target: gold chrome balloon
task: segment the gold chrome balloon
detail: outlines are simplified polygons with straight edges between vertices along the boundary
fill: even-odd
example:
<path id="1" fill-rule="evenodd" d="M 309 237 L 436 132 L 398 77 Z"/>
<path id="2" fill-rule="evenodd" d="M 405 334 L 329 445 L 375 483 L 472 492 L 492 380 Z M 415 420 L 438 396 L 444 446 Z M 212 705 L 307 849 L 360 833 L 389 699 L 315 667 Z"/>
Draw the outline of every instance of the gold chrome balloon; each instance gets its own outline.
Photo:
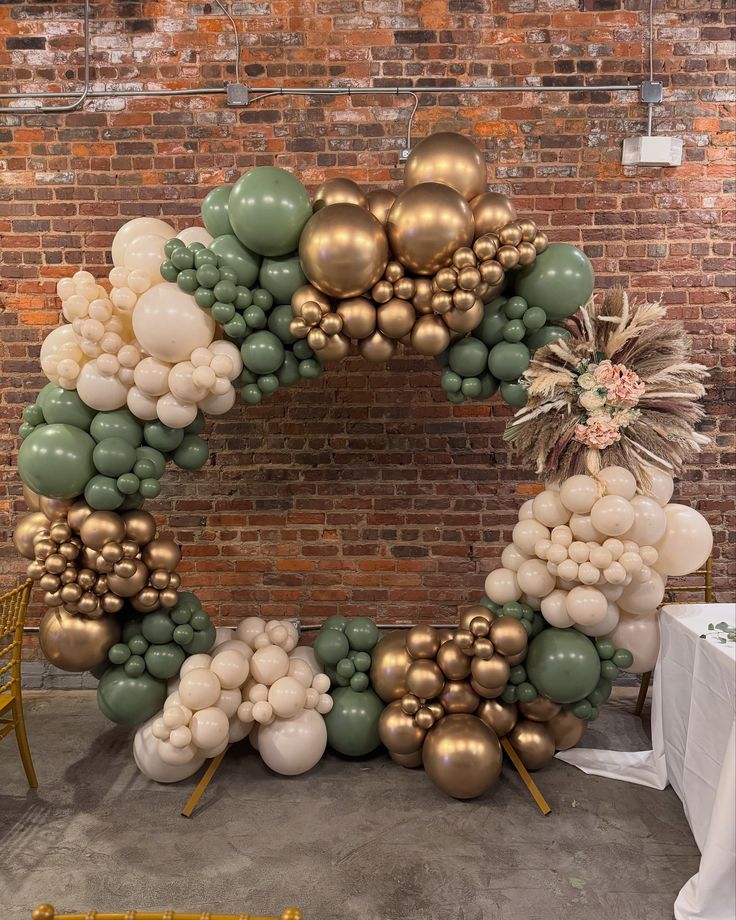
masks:
<path id="1" fill-rule="evenodd" d="M 471 140 L 464 136 L 450 132 L 439 132 L 426 137 L 412 150 L 405 167 L 404 182 L 406 188 L 429 182 L 448 185 L 469 201 L 486 190 L 486 164 L 482 153 Z"/>
<path id="2" fill-rule="evenodd" d="M 406 639 L 406 646 L 409 653 L 414 659 L 433 659 L 440 647 L 440 639 L 438 630 L 430 626 L 422 625 L 418 625 L 409 630 Z"/>
<path id="3" fill-rule="evenodd" d="M 533 243 L 521 241 L 516 248 L 519 255 L 519 265 L 524 266 L 532 264 L 536 259 L 537 253 Z"/>
<path id="4" fill-rule="evenodd" d="M 376 283 L 371 291 L 371 298 L 375 303 L 380 304 L 387 302 L 393 297 L 393 284 L 384 279 Z"/>
<path id="5" fill-rule="evenodd" d="M 426 278 L 415 278 L 415 292 L 412 301 L 417 313 L 428 312 L 431 310 L 430 304 L 432 297 L 432 288 L 430 280 Z"/>
<path id="6" fill-rule="evenodd" d="M 388 338 L 379 331 L 375 331 L 370 337 L 362 339 L 359 343 L 358 349 L 362 357 L 366 360 L 373 363 L 381 363 L 390 359 L 393 355 L 396 348 L 396 342 Z"/>
<path id="7" fill-rule="evenodd" d="M 532 240 L 534 246 L 537 253 L 538 254 L 546 250 L 548 243 L 548 238 L 545 233 L 540 231 L 535 237 L 533 241 Z"/>
<path id="8" fill-rule="evenodd" d="M 439 354 L 447 348 L 450 342 L 450 333 L 444 322 L 438 317 L 430 314 L 418 318 L 411 333 L 411 344 L 413 349 L 422 355 L 433 356 Z"/>
<path id="9" fill-rule="evenodd" d="M 407 714 L 402 710 L 400 701 L 391 702 L 383 711 L 379 721 L 379 732 L 380 740 L 390 752 L 404 756 L 413 754 L 420 750 L 426 734 L 424 730 L 415 725 L 413 716 Z"/>
<path id="10" fill-rule="evenodd" d="M 483 318 L 483 302 L 474 297 L 474 301 L 470 309 L 460 310 L 454 307 L 445 313 L 443 317 L 444 322 L 448 328 L 455 332 L 465 333 L 473 330 L 479 325 Z"/>
<path id="11" fill-rule="evenodd" d="M 445 676 L 452 681 L 462 681 L 470 675 L 471 665 L 471 658 L 467 655 L 452 641 L 448 641 L 441 645 L 436 656 L 437 663 Z"/>
<path id="12" fill-rule="evenodd" d="M 515 246 L 509 245 L 502 245 L 498 251 L 495 258 L 504 270 L 509 270 L 518 266 L 520 258 L 519 251 Z"/>
<path id="13" fill-rule="evenodd" d="M 405 276 L 405 271 L 400 262 L 394 261 L 389 261 L 384 272 L 384 279 L 392 284 L 393 284 Z"/>
<path id="14" fill-rule="evenodd" d="M 23 484 L 22 491 L 23 497 L 29 511 L 40 511 L 40 495 L 25 484 Z"/>
<path id="15" fill-rule="evenodd" d="M 477 708 L 480 702 L 480 698 L 466 680 L 447 680 L 438 698 L 446 713 L 473 713 Z"/>
<path id="16" fill-rule="evenodd" d="M 332 308 L 331 301 L 320 291 L 312 285 L 307 284 L 297 289 L 292 296 L 291 303 L 294 316 L 300 316 L 302 306 L 308 302 L 317 302 L 324 313 L 329 312 Z"/>
<path id="17" fill-rule="evenodd" d="M 49 519 L 40 511 L 33 511 L 20 518 L 13 532 L 13 543 L 16 549 L 24 558 L 33 560 L 36 556 L 34 545 L 34 538 L 42 531 L 49 527 Z"/>
<path id="18" fill-rule="evenodd" d="M 325 207 L 333 204 L 346 203 L 354 204 L 366 209 L 368 205 L 367 198 L 356 182 L 346 177 L 327 179 L 316 191 L 313 202 L 313 211 L 316 212 Z"/>
<path id="19" fill-rule="evenodd" d="M 520 714 L 525 718 L 537 722 L 547 722 L 552 718 L 560 713 L 561 709 L 561 705 L 540 695 L 530 702 L 520 702 L 518 706 Z"/>
<path id="20" fill-rule="evenodd" d="M 59 609 L 47 611 L 42 618 L 39 629 L 39 643 L 44 654 L 51 663 L 65 671 L 84 671 L 92 669 L 106 661 L 108 649 L 120 639 L 121 626 L 116 619 L 109 617 L 90 619 Z M 66 588 L 79 588 L 75 584 Z"/>
<path id="21" fill-rule="evenodd" d="M 545 724 L 523 719 L 518 721 L 508 736 L 509 740 L 525 767 L 531 771 L 543 768 L 553 759 L 555 751 L 555 747 L 552 735 Z"/>
<path id="22" fill-rule="evenodd" d="M 407 684 L 409 691 L 421 699 L 432 699 L 440 695 L 445 682 L 444 675 L 434 660 L 426 659 L 416 659 L 410 666 L 407 677 Z"/>
<path id="23" fill-rule="evenodd" d="M 408 691 L 406 679 L 411 660 L 406 648 L 406 632 L 397 630 L 382 637 L 371 653 L 372 660 L 370 673 L 371 685 L 379 697 L 385 702 L 397 700 L 405 695 Z"/>
<path id="24" fill-rule="evenodd" d="M 494 731 L 499 738 L 505 735 L 512 730 L 518 719 L 517 708 L 515 704 L 493 699 L 485 699 L 480 704 L 475 714 L 490 728 Z"/>
<path id="25" fill-rule="evenodd" d="M 346 357 L 350 352 L 350 341 L 346 336 L 341 333 L 337 333 L 328 337 L 326 345 L 320 350 L 319 355 L 320 361 L 339 361 Z"/>
<path id="26" fill-rule="evenodd" d="M 181 560 L 181 548 L 173 539 L 159 538 L 150 542 L 143 547 L 141 554 L 142 562 L 150 569 L 164 569 L 168 572 L 172 572 L 178 565 Z"/>
<path id="27" fill-rule="evenodd" d="M 75 502 L 64 499 L 57 499 L 40 496 L 40 509 L 50 521 L 65 520 L 68 512 Z"/>
<path id="28" fill-rule="evenodd" d="M 389 755 L 392 761 L 406 768 L 416 768 L 422 766 L 422 754 L 421 749 L 413 753 L 405 755 L 398 754 L 389 750 Z"/>
<path id="29" fill-rule="evenodd" d="M 388 217 L 387 230 L 392 250 L 399 261 L 413 272 L 422 275 L 431 275 L 450 263 L 455 250 L 472 242 L 474 226 L 472 213 L 466 200 L 451 187 L 433 182 L 425 182 L 406 189 L 397 198 Z"/>
<path id="30" fill-rule="evenodd" d="M 383 224 L 385 224 L 390 210 L 396 198 L 396 194 L 386 189 L 380 188 L 368 192 L 366 196 L 367 200 L 367 205 L 372 214 Z"/>
<path id="31" fill-rule="evenodd" d="M 140 560 L 130 560 L 133 566 L 133 570 L 132 574 L 123 576 L 117 573 L 118 567 L 123 565 L 123 562 L 116 564 L 115 571 L 108 574 L 108 584 L 110 591 L 119 596 L 125 598 L 129 598 L 134 596 L 144 588 L 148 579 L 148 570 L 145 564 Z"/>
<path id="32" fill-rule="evenodd" d="M 485 234 L 497 232 L 504 226 L 516 219 L 516 211 L 511 201 L 504 195 L 494 192 L 486 192 L 471 200 L 470 204 L 475 221 L 475 228 L 476 236 L 480 237 Z"/>
<path id="33" fill-rule="evenodd" d="M 400 339 L 411 331 L 416 320 L 416 313 L 412 304 L 397 298 L 395 298 L 381 305 L 376 312 L 378 328 L 383 334 L 392 339 Z"/>
<path id="34" fill-rule="evenodd" d="M 474 715 L 464 714 L 451 714 L 441 719 L 427 734 L 422 750 L 424 768 L 432 782 L 442 791 L 455 798 L 464 799 L 474 798 L 486 792 L 499 777 L 502 767 L 502 751 L 497 736 L 486 724 Z"/>
<path id="35" fill-rule="evenodd" d="M 520 620 L 509 617 L 498 617 L 491 625 L 489 636 L 495 647 L 502 655 L 518 655 L 526 649 L 528 641 L 528 635 Z"/>
<path id="36" fill-rule="evenodd" d="M 343 318 L 343 331 L 346 336 L 355 339 L 368 338 L 376 329 L 376 309 L 370 301 L 363 297 L 357 297 L 340 301 L 337 306 L 337 313 Z"/>
<path id="37" fill-rule="evenodd" d="M 79 532 L 84 521 L 93 511 L 85 501 L 79 500 L 72 505 L 67 513 L 67 522 L 73 530 Z"/>
<path id="38" fill-rule="evenodd" d="M 516 223 L 520 228 L 522 232 L 522 240 L 528 242 L 533 242 L 538 232 L 538 228 L 535 222 L 529 218 L 521 218 L 516 221 Z"/>
<path id="39" fill-rule="evenodd" d="M 586 730 L 587 724 L 584 720 L 579 719 L 570 712 L 562 709 L 558 714 L 552 717 L 545 725 L 552 737 L 556 750 L 567 750 L 577 745 Z"/>
<path id="40" fill-rule="evenodd" d="M 344 298 L 356 296 L 370 289 L 382 276 L 388 260 L 388 244 L 382 224 L 366 209 L 355 204 L 334 204 L 317 211 L 303 228 L 299 243 L 299 254 L 303 271 L 312 284 L 329 296 Z"/>
<path id="41" fill-rule="evenodd" d="M 403 277 L 394 283 L 393 289 L 395 297 L 404 300 L 410 300 L 413 298 L 415 291 L 415 282 L 413 278 Z"/>
<path id="42" fill-rule="evenodd" d="M 119 543 L 125 538 L 126 532 L 124 520 L 119 514 L 109 511 L 93 511 L 82 523 L 79 531 L 82 542 L 88 547 L 99 552 L 106 543 L 111 542 Z"/>
<path id="43" fill-rule="evenodd" d="M 510 669 L 508 662 L 502 655 L 495 655 L 489 659 L 473 658 L 471 662 L 471 673 L 473 678 L 480 686 L 491 689 L 503 688 L 508 680 Z"/>

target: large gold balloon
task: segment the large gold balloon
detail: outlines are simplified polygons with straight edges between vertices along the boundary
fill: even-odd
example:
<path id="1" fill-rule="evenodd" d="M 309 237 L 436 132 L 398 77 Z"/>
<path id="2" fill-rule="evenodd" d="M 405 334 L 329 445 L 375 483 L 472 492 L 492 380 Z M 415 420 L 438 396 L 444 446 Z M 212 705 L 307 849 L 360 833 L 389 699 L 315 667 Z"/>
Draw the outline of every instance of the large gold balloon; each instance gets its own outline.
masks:
<path id="1" fill-rule="evenodd" d="M 447 713 L 474 713 L 480 702 L 480 698 L 466 680 L 447 680 L 439 696 L 439 701 Z"/>
<path id="2" fill-rule="evenodd" d="M 484 315 L 483 302 L 476 297 L 473 304 L 469 310 L 460 310 L 455 307 L 452 308 L 443 315 L 444 322 L 452 331 L 464 333 L 469 332 L 476 328 L 482 320 Z"/>
<path id="3" fill-rule="evenodd" d="M 334 204 L 319 210 L 307 223 L 300 238 L 299 253 L 303 271 L 312 284 L 329 296 L 344 298 L 354 297 L 369 289 L 382 277 L 389 255 L 387 237 L 381 224 L 368 210 L 355 204 Z"/>
<path id="4" fill-rule="evenodd" d="M 483 687 L 490 689 L 502 687 L 507 683 L 509 675 L 510 669 L 508 662 L 502 655 L 495 655 L 489 659 L 473 658 L 471 664 L 471 673 L 474 680 Z"/>
<path id="5" fill-rule="evenodd" d="M 539 695 L 537 698 L 530 702 L 520 702 L 518 706 L 520 713 L 524 718 L 537 722 L 547 722 L 555 716 L 561 711 L 561 705 L 543 696 Z"/>
<path id="6" fill-rule="evenodd" d="M 372 214 L 383 224 L 385 224 L 390 210 L 396 198 L 396 194 L 387 189 L 380 188 L 368 192 L 366 197 L 368 207 Z"/>
<path id="7" fill-rule="evenodd" d="M 341 333 L 328 336 L 326 344 L 319 351 L 319 357 L 320 361 L 329 361 L 334 362 L 339 361 L 348 356 L 350 352 L 350 341 L 346 336 Z"/>
<path id="8" fill-rule="evenodd" d="M 474 224 L 472 212 L 466 200 L 451 187 L 434 182 L 426 182 L 407 189 L 398 196 L 389 214 L 387 225 L 387 231 L 393 254 L 410 270 L 421 275 L 433 275 L 441 268 L 449 264 L 456 249 L 470 244 L 473 238 Z"/>
<path id="9" fill-rule="evenodd" d="M 495 647 L 502 655 L 518 655 L 527 647 L 528 635 L 520 620 L 510 617 L 498 617 L 491 625 L 489 636 Z"/>
<path id="10" fill-rule="evenodd" d="M 429 314 L 418 317 L 411 333 L 411 347 L 421 355 L 435 356 L 445 350 L 450 342 L 450 334 L 446 325 L 439 317 Z"/>
<path id="11" fill-rule="evenodd" d="M 325 294 L 312 285 L 306 284 L 297 289 L 292 296 L 291 303 L 294 316 L 301 316 L 301 309 L 304 304 L 311 302 L 316 302 L 320 307 L 323 313 L 329 312 L 332 308 L 331 301 L 325 295 Z"/>
<path id="12" fill-rule="evenodd" d="M 25 484 L 23 484 L 22 491 L 23 497 L 29 511 L 36 511 L 40 510 L 40 500 L 41 496 Z"/>
<path id="13" fill-rule="evenodd" d="M 379 307 L 377 311 L 377 322 L 379 330 L 390 339 L 400 339 L 411 331 L 414 325 L 416 318 L 415 310 L 412 304 L 398 298 L 394 298 Z"/>
<path id="14" fill-rule="evenodd" d="M 502 737 L 512 730 L 518 719 L 517 708 L 515 704 L 493 699 L 484 699 L 480 704 L 475 714 L 490 728 L 494 731 L 498 737 Z"/>
<path id="15" fill-rule="evenodd" d="M 408 690 L 406 678 L 411 663 L 411 659 L 406 648 L 406 632 L 398 630 L 383 636 L 371 653 L 372 660 L 370 674 L 372 688 L 385 703 L 398 700 L 406 694 Z"/>
<path id="16" fill-rule="evenodd" d="M 76 531 L 80 530 L 83 523 L 89 515 L 93 513 L 93 509 L 83 500 L 79 500 L 72 505 L 67 514 L 67 521 L 70 527 Z"/>
<path id="17" fill-rule="evenodd" d="M 463 680 L 469 676 L 471 667 L 471 658 L 467 655 L 452 641 L 448 641 L 441 645 L 436 657 L 437 663 L 444 674 L 450 681 L 458 681 Z"/>
<path id="18" fill-rule="evenodd" d="M 392 761 L 406 768 L 412 769 L 422 766 L 422 754 L 421 749 L 413 753 L 405 755 L 398 754 L 389 750 L 389 755 Z"/>
<path id="19" fill-rule="evenodd" d="M 46 516 L 51 521 L 66 519 L 67 513 L 75 502 L 71 500 L 50 498 L 45 496 L 41 496 L 39 502 L 40 509 Z"/>
<path id="20" fill-rule="evenodd" d="M 461 799 L 475 798 L 488 790 L 499 777 L 502 767 L 502 750 L 497 736 L 486 724 L 474 715 L 464 714 L 452 714 L 443 718 L 428 732 L 422 750 L 424 768 L 432 782 L 442 791 L 451 796 Z"/>
<path id="21" fill-rule="evenodd" d="M 94 619 L 90 619 L 70 613 L 62 609 L 54 609 L 48 611 L 42 618 L 39 630 L 39 643 L 44 654 L 51 663 L 65 671 L 84 671 L 92 669 L 106 661 L 108 649 L 120 639 L 121 626 L 115 618 L 105 616 Z"/>
<path id="22" fill-rule="evenodd" d="M 525 767 L 531 771 L 543 768 L 553 759 L 555 751 L 555 747 L 552 735 L 545 724 L 523 719 L 518 721 L 514 727 L 509 733 L 509 740 Z"/>
<path id="23" fill-rule="evenodd" d="M 150 570 L 163 569 L 169 572 L 174 571 L 181 560 L 181 548 L 173 539 L 165 538 L 154 539 L 142 548 L 141 559 Z"/>
<path id="24" fill-rule="evenodd" d="M 435 661 L 427 659 L 418 659 L 411 664 L 407 677 L 407 684 L 409 691 L 421 699 L 432 699 L 440 695 L 445 682 L 445 678 Z"/>
<path id="25" fill-rule="evenodd" d="M 50 522 L 42 511 L 32 511 L 19 519 L 13 532 L 13 543 L 16 549 L 23 557 L 31 560 L 35 559 L 34 539 L 39 532 L 48 528 Z"/>
<path id="26" fill-rule="evenodd" d="M 145 586 L 148 580 L 149 572 L 145 564 L 140 560 L 133 560 L 134 565 L 134 569 L 131 575 L 124 577 L 114 572 L 110 572 L 108 576 L 108 587 L 111 592 L 121 597 L 126 598 L 132 597 L 142 590 Z"/>
<path id="27" fill-rule="evenodd" d="M 344 177 L 327 179 L 316 191 L 313 202 L 313 211 L 316 212 L 327 206 L 340 203 L 352 203 L 365 209 L 368 205 L 366 196 L 357 184 L 351 179 Z"/>
<path id="28" fill-rule="evenodd" d="M 375 331 L 372 335 L 360 341 L 358 347 L 360 355 L 366 360 L 372 363 L 382 363 L 390 359 L 394 354 L 396 347 L 395 341 L 385 336 L 379 331 Z"/>
<path id="29" fill-rule="evenodd" d="M 486 188 L 486 166 L 483 155 L 473 142 L 463 135 L 450 132 L 439 132 L 424 138 L 412 151 L 405 166 L 404 183 L 407 188 L 423 183 L 431 182 L 448 185 L 469 201 L 484 192 Z"/>
<path id="30" fill-rule="evenodd" d="M 376 329 L 376 309 L 371 301 L 363 297 L 350 298 L 342 301 L 337 305 L 337 313 L 343 318 L 343 331 L 346 336 L 355 339 L 361 339 L 369 337 Z"/>
<path id="31" fill-rule="evenodd" d="M 122 517 L 115 512 L 107 511 L 95 511 L 82 522 L 80 529 L 80 536 L 84 544 L 94 550 L 99 551 L 108 542 L 119 542 L 125 538 L 125 525 Z"/>
<path id="32" fill-rule="evenodd" d="M 516 219 L 516 209 L 510 200 L 504 195 L 494 192 L 486 192 L 471 200 L 470 204 L 475 221 L 475 230 L 478 237 L 488 233 L 495 233 L 503 227 Z"/>
<path id="33" fill-rule="evenodd" d="M 552 736 L 556 750 L 567 750 L 577 745 L 586 730 L 587 722 L 576 717 L 570 711 L 562 710 L 545 723 L 545 727 Z"/>
<path id="34" fill-rule="evenodd" d="M 477 617 L 482 617 L 486 619 L 489 624 L 496 618 L 491 610 L 482 605 L 476 604 L 464 609 L 460 615 L 459 622 L 459 627 L 465 629 L 469 629 L 471 621 Z"/>
<path id="35" fill-rule="evenodd" d="M 420 750 L 426 734 L 425 730 L 415 725 L 413 717 L 403 712 L 400 701 L 394 701 L 383 710 L 379 722 L 379 732 L 380 740 L 390 752 L 401 755 L 410 755 Z"/>
<path id="36" fill-rule="evenodd" d="M 127 538 L 140 546 L 142 546 L 154 539 L 156 532 L 156 525 L 155 520 L 149 512 L 141 510 L 132 510 L 123 514 L 123 519 L 125 527 L 125 534 Z"/>
<path id="37" fill-rule="evenodd" d="M 440 647 L 440 638 L 438 630 L 430 626 L 424 625 L 418 625 L 410 629 L 406 637 L 406 646 L 409 653 L 414 659 L 433 659 Z"/>

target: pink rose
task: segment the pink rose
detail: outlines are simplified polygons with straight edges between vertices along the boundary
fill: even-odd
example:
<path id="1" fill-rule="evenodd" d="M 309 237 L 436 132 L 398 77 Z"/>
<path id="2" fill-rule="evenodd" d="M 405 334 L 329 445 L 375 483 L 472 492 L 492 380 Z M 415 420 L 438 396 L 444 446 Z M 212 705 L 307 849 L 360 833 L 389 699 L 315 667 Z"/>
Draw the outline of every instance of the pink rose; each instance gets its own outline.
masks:
<path id="1" fill-rule="evenodd" d="M 645 386 L 635 372 L 627 370 L 623 365 L 615 366 L 622 369 L 619 378 L 612 392 L 609 387 L 609 402 L 620 405 L 630 406 L 632 407 L 636 405 L 645 392 Z"/>
<path id="2" fill-rule="evenodd" d="M 607 359 L 598 364 L 593 374 L 596 384 L 600 386 L 604 386 L 608 387 L 616 382 L 618 377 L 616 369 L 622 365 L 613 365 L 611 361 Z"/>
<path id="3" fill-rule="evenodd" d="M 588 417 L 585 424 L 578 424 L 575 429 L 575 439 L 590 448 L 605 449 L 620 440 L 621 436 L 618 423 L 613 417 L 603 414 Z"/>

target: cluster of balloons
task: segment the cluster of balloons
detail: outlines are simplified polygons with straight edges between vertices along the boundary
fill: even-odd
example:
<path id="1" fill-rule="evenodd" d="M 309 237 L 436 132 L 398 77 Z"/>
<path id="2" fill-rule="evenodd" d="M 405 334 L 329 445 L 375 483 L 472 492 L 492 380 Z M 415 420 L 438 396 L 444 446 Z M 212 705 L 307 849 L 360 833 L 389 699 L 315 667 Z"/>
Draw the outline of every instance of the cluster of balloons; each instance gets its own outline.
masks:
<path id="1" fill-rule="evenodd" d="M 82 495 L 90 507 L 99 510 L 123 510 L 139 507 L 145 499 L 157 496 L 168 458 L 181 468 L 191 470 L 201 469 L 208 457 L 207 443 L 197 435 L 203 429 L 203 419 L 198 415 L 188 428 L 171 428 L 156 420 L 143 423 L 127 409 L 96 412 L 84 403 L 77 392 L 49 384 L 39 394 L 35 403 L 24 410 L 24 421 L 19 432 L 23 443 L 18 454 L 18 467 L 21 478 L 28 489 L 46 498 L 72 500 Z"/>
<path id="2" fill-rule="evenodd" d="M 652 669 L 659 650 L 657 611 L 663 599 L 667 577 L 689 574 L 704 564 L 713 546 L 712 530 L 701 514 L 688 506 L 670 502 L 674 486 L 671 476 L 651 467 L 647 495 L 638 488 L 634 476 L 623 467 L 609 466 L 592 475 L 573 475 L 556 487 L 549 487 L 522 506 L 510 543 L 501 554 L 501 567 L 489 573 L 484 590 L 495 605 L 522 600 L 540 609 L 547 623 L 560 629 L 572 628 L 591 637 L 605 637 L 633 652 L 633 661 L 624 667 L 641 673 Z"/>
<path id="3" fill-rule="evenodd" d="M 348 756 L 365 756 L 381 746 L 378 726 L 384 704 L 370 686 L 370 673 L 372 662 L 372 652 L 379 640 L 379 631 L 373 620 L 367 617 L 347 619 L 340 616 L 332 616 L 325 621 L 313 645 L 317 661 L 321 664 L 331 681 L 333 706 L 325 718 L 329 745 L 339 753 Z"/>
<path id="4" fill-rule="evenodd" d="M 326 747 L 327 735 L 323 717 L 332 707 L 328 677 L 321 673 L 311 648 L 296 648 L 297 636 L 295 625 L 287 621 L 266 621 L 257 617 L 248 617 L 234 629 L 219 629 L 210 654 L 194 654 L 181 664 L 178 680 L 172 683 L 161 712 L 138 729 L 134 745 L 135 760 L 144 774 L 160 782 L 176 781 L 195 772 L 206 758 L 216 756 L 230 744 L 249 737 L 266 765 L 275 771 L 287 775 L 294 775 L 308 771 L 319 761 Z"/>

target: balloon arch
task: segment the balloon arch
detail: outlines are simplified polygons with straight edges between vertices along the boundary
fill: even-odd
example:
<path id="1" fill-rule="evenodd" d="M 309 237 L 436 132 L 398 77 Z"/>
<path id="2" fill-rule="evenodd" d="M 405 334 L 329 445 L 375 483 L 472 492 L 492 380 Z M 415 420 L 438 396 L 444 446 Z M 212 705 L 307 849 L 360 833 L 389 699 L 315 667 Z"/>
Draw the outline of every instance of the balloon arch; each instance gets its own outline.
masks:
<path id="1" fill-rule="evenodd" d="M 498 779 L 502 738 L 506 738 L 527 768 L 536 769 L 579 741 L 621 669 L 650 669 L 659 647 L 656 615 L 667 577 L 696 569 L 709 554 L 713 539 L 705 519 L 686 505 L 671 504 L 672 476 L 687 453 L 707 441 L 695 432 L 705 369 L 688 362 L 688 340 L 677 324 L 663 324 L 660 305 L 630 306 L 622 291 L 594 304 L 592 265 L 579 249 L 549 239 L 503 195 L 487 190 L 484 156 L 467 137 L 442 132 L 424 139 L 409 156 L 402 191 L 364 191 L 348 178 L 328 179 L 311 199 L 298 179 L 277 167 L 258 167 L 208 194 L 202 204 L 203 226 L 176 231 L 159 218 L 134 218 L 114 237 L 108 286 L 83 270 L 57 283 L 65 321 L 42 344 L 40 361 L 49 382 L 23 414 L 18 466 L 29 511 L 17 524 L 13 541 L 45 594 L 39 644 L 50 661 L 65 670 L 94 672 L 100 709 L 113 721 L 137 725 L 135 760 L 146 776 L 165 783 L 185 778 L 232 743 L 249 737 L 268 767 L 285 774 L 303 773 L 319 761 L 328 743 L 342 754 L 362 757 L 384 743 L 393 759 L 407 768 L 422 765 L 439 788 L 460 799 L 479 795 Z M 499 568 L 486 578 L 486 594 L 450 631 L 424 626 L 382 637 L 371 618 L 328 618 L 312 647 L 300 645 L 293 623 L 249 616 L 234 629 L 216 628 L 194 594 L 181 590 L 179 545 L 158 533 L 154 517 L 140 506 L 158 495 L 168 461 L 194 472 L 208 460 L 203 417 L 228 413 L 238 397 L 251 406 L 356 351 L 370 362 L 386 362 L 400 344 L 437 360 L 442 387 L 453 404 L 499 396 L 518 410 L 505 435 L 549 480 L 543 492 L 524 504 Z"/>

